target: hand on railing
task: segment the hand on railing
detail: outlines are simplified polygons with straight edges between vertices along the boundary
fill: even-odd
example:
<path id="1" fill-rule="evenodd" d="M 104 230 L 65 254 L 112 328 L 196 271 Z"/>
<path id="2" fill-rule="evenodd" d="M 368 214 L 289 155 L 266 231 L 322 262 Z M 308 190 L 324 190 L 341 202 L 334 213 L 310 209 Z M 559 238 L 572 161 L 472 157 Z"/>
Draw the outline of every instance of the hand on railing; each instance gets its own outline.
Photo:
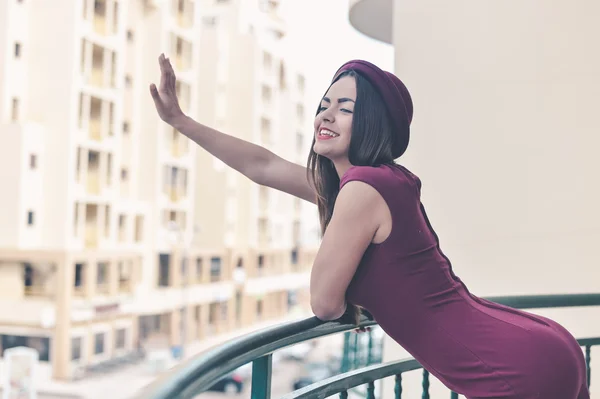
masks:
<path id="1" fill-rule="evenodd" d="M 356 328 L 358 329 L 353 330 L 353 332 L 358 333 L 369 332 L 371 329 L 371 327 L 359 327 L 361 328 Z"/>

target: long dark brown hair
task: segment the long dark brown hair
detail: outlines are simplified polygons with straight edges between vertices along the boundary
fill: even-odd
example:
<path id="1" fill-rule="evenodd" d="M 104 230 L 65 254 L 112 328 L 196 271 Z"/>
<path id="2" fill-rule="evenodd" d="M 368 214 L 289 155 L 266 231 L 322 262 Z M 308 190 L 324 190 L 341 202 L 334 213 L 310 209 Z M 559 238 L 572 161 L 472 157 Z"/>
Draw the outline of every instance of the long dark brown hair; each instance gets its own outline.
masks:
<path id="1" fill-rule="evenodd" d="M 331 84 L 346 76 L 355 78 L 357 96 L 354 108 L 348 157 L 351 164 L 355 166 L 375 166 L 395 163 L 392 153 L 393 139 L 393 129 L 385 104 L 380 94 L 365 77 L 355 70 L 347 70 L 337 77 Z M 307 163 L 308 180 L 313 182 L 317 195 L 317 203 L 322 234 L 324 234 L 332 216 L 335 202 L 339 191 L 340 179 L 332 161 L 314 151 L 315 138 L 313 134 L 313 140 Z M 348 304 L 348 309 L 345 316 L 357 325 L 360 314 L 360 310 L 355 306 Z"/>

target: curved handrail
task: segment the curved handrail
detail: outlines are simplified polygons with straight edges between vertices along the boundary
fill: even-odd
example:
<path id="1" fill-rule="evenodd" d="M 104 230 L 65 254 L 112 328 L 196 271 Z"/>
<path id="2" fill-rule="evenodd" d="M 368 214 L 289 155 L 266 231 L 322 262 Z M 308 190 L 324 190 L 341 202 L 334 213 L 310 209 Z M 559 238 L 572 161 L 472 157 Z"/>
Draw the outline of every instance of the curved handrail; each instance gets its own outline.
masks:
<path id="1" fill-rule="evenodd" d="M 225 374 L 260 357 L 270 354 L 276 350 L 301 342 L 355 329 L 356 325 L 337 322 L 323 322 L 315 317 L 305 319 L 260 330 L 231 340 L 217 347 L 199 354 L 175 367 L 149 385 L 136 397 L 140 399 L 167 399 L 192 397 L 202 392 Z M 600 306 L 600 293 L 586 294 L 535 295 L 484 297 L 487 300 L 520 309 Z M 358 326 L 372 326 L 377 324 L 363 315 Z"/>
<path id="2" fill-rule="evenodd" d="M 279 399 L 307 399 L 328 397 L 374 381 L 404 373 L 405 372 L 422 369 L 422 365 L 412 358 L 400 360 L 368 366 L 363 368 L 336 375 L 312 384 L 283 396 Z M 578 342 L 581 346 L 589 346 L 600 345 L 600 337 L 592 338 L 579 339 Z"/>

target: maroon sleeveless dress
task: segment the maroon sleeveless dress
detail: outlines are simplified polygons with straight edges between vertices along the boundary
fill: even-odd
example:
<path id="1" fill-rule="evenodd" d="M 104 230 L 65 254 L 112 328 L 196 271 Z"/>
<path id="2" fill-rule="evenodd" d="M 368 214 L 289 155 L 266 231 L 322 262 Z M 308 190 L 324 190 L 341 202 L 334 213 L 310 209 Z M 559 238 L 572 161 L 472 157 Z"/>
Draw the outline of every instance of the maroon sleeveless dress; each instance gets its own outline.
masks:
<path id="1" fill-rule="evenodd" d="M 346 294 L 348 302 L 362 307 L 369 311 L 384 331 L 405 349 L 431 373 L 449 388 L 471 399 L 488 398 L 533 399 L 589 399 L 583 352 L 575 339 L 566 329 L 550 319 L 487 301 L 470 293 L 465 285 L 453 272 L 450 262 L 440 249 L 437 235 L 431 227 L 420 199 L 421 181 L 405 168 L 398 165 L 383 165 L 378 167 L 354 166 L 342 176 L 340 187 L 350 181 L 361 181 L 374 187 L 386 201 L 392 215 L 392 229 L 388 238 L 380 244 L 371 244 L 366 251 Z"/>

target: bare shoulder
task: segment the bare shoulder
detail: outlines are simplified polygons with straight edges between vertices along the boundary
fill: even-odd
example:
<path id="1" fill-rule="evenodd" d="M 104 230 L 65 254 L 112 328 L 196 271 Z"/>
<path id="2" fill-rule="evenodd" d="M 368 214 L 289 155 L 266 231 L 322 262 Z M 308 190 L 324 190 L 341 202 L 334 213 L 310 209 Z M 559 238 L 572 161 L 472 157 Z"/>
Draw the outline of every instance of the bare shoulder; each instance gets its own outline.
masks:
<path id="1" fill-rule="evenodd" d="M 386 202 L 377 189 L 365 182 L 357 180 L 353 180 L 345 184 L 340 191 L 336 200 L 334 211 L 346 213 L 349 217 L 370 219 L 372 220 L 373 211 L 387 206 Z"/>

